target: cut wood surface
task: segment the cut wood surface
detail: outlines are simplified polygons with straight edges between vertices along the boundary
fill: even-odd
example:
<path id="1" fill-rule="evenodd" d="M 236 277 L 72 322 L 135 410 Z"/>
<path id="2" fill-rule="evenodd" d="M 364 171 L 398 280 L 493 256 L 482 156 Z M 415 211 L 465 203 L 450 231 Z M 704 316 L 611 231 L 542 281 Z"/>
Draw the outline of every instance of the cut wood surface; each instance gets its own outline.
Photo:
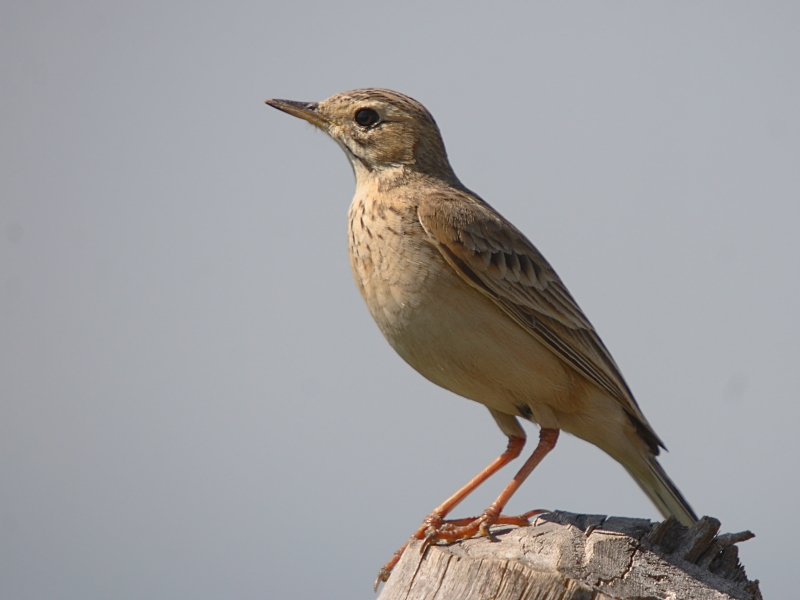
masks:
<path id="1" fill-rule="evenodd" d="M 423 553 L 421 541 L 409 545 L 377 600 L 631 600 L 635 599 L 696 600 L 762 600 L 757 581 L 749 581 L 738 559 L 737 543 L 753 537 L 750 532 L 718 535 L 720 521 L 706 516 L 689 529 L 671 519 L 656 524 L 647 520 L 555 512 L 540 516 L 529 528 L 497 527 L 492 529 L 494 539 L 483 537 L 440 546 L 430 546 Z"/>

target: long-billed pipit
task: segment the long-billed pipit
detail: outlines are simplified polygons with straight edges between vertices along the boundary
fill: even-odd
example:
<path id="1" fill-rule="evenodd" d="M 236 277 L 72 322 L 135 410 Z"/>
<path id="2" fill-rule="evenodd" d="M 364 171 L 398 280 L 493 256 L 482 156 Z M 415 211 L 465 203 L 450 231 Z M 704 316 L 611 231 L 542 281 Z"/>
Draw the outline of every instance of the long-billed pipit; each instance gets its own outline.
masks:
<path id="1" fill-rule="evenodd" d="M 520 231 L 461 183 L 450 166 L 438 127 L 430 113 L 416 101 L 400 93 L 379 89 L 362 89 L 335 95 L 319 103 L 268 100 L 267 104 L 314 124 L 332 137 L 350 159 L 356 178 L 356 190 L 349 212 L 349 251 L 354 278 L 375 322 L 397 353 L 428 380 L 457 394 L 485 405 L 509 440 L 506 451 L 432 512 L 410 539 L 447 542 L 487 533 L 490 525 L 498 523 L 528 524 L 529 512 L 516 518 L 500 515 L 508 500 L 555 443 L 561 429 L 593 443 L 622 464 L 665 517 L 671 515 L 689 526 L 697 517 L 655 458 L 663 444 L 645 418 L 608 350 L 549 263 Z M 517 416 L 541 425 L 539 446 L 498 498 L 478 518 L 444 521 L 449 512 L 482 482 L 520 454 L 526 438 Z M 378 580 L 386 580 L 405 546 L 382 569 Z"/>

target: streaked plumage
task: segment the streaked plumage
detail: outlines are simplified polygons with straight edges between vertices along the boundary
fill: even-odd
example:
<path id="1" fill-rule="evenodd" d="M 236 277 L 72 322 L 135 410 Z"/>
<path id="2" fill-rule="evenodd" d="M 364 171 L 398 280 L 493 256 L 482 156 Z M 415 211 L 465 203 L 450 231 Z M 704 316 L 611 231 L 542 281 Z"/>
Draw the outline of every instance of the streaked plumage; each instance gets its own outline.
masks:
<path id="1" fill-rule="evenodd" d="M 485 404 L 511 442 L 501 461 L 485 470 L 489 475 L 518 454 L 525 436 L 517 416 L 540 424 L 543 438 L 533 467 L 555 443 L 557 431 L 563 429 L 600 447 L 624 466 L 664 516 L 672 515 L 686 525 L 696 521 L 695 514 L 655 459 L 663 445 L 641 411 L 616 364 L 592 326 L 548 262 L 521 232 L 460 183 L 449 164 L 439 130 L 428 110 L 411 98 L 390 90 L 366 89 L 338 94 L 316 105 L 271 99 L 270 105 L 315 124 L 337 141 L 351 161 L 358 185 L 349 211 L 349 246 L 354 278 L 373 317 L 390 344 L 414 368 L 431 381 L 462 396 Z M 491 508 L 469 528 L 457 528 L 441 520 L 472 488 L 468 485 L 432 513 L 413 537 L 448 540 L 486 530 L 503 506 Z M 385 580 L 394 563 L 390 562 L 381 574 Z"/>

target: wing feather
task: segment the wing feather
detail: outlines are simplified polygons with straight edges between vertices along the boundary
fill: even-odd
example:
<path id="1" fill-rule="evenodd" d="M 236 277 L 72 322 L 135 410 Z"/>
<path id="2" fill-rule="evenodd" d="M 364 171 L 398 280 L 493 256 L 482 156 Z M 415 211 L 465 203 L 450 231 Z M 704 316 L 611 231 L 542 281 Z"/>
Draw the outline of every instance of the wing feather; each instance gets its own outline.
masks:
<path id="1" fill-rule="evenodd" d="M 418 208 L 418 218 L 430 241 L 441 253 L 447 262 L 472 286 L 489 297 L 509 316 L 579 372 L 618 400 L 654 451 L 663 446 L 639 408 L 613 359 L 594 329 L 551 266 L 526 237 L 482 200 L 466 193 L 452 191 L 447 194 L 429 196 Z"/>

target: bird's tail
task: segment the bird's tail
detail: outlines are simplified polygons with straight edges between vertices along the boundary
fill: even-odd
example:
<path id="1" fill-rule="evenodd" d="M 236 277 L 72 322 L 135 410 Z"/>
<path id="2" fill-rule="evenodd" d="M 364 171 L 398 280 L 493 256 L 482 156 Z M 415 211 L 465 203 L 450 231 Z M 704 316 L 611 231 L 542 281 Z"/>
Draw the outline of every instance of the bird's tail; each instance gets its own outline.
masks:
<path id="1" fill-rule="evenodd" d="M 675 485 L 657 461 L 653 455 L 643 457 L 635 467 L 625 465 L 625 467 L 645 493 L 655 505 L 664 517 L 674 516 L 679 522 L 687 526 L 691 526 L 698 520 L 696 514 Z"/>

